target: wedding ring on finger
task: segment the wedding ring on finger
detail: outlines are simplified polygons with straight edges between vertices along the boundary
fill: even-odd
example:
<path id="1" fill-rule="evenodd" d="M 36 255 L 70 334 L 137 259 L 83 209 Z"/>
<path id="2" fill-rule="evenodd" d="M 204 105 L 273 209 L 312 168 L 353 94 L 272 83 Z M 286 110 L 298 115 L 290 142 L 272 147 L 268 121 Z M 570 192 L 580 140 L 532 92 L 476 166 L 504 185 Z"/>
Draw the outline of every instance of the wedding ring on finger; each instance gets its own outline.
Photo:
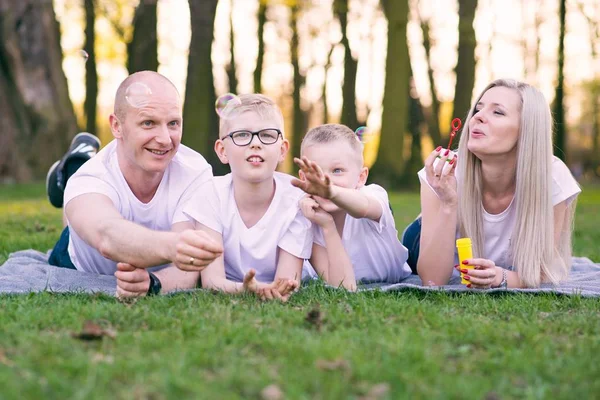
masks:
<path id="1" fill-rule="evenodd" d="M 190 257 L 189 263 L 190 265 L 194 265 L 195 258 L 194 257 Z"/>

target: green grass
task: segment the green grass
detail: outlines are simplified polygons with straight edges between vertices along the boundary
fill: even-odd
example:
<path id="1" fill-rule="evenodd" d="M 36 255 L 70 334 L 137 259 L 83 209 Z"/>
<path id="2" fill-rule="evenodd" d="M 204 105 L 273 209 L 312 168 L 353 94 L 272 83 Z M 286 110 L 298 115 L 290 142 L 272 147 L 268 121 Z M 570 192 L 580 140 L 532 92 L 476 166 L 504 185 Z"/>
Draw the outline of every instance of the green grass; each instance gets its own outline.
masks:
<path id="1" fill-rule="evenodd" d="M 282 398 L 506 398 L 591 398 L 600 393 L 600 377 L 598 321 L 600 300 L 550 295 L 502 295 L 405 292 L 400 294 L 375 292 L 349 294 L 313 284 L 292 297 L 288 304 L 262 303 L 250 296 L 232 297 L 206 292 L 141 299 L 129 305 L 106 296 L 39 294 L 0 297 L 0 399 L 25 398 L 232 398 L 275 398 L 261 395 L 264 388 L 274 384 L 283 392 Z M 0 263 L 14 250 L 33 247 L 43 251 L 51 247 L 61 231 L 60 212 L 47 205 L 41 185 L 0 187 Z M 578 204 L 574 253 L 600 261 L 599 189 L 585 189 Z M 399 231 L 414 218 L 419 209 L 418 194 L 401 193 L 391 196 Z M 83 341 L 73 337 L 89 319 L 116 334 L 96 341 Z"/>

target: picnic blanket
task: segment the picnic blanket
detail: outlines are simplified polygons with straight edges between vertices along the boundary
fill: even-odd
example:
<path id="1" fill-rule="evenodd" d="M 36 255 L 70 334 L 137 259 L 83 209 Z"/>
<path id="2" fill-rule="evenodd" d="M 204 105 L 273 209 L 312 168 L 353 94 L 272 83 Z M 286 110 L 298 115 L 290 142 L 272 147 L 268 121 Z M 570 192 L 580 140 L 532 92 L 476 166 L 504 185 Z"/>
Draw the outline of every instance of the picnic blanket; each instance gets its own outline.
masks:
<path id="1" fill-rule="evenodd" d="M 9 293 L 13 294 L 46 291 L 58 293 L 104 293 L 115 296 L 116 288 L 116 280 L 114 276 L 102 275 L 55 267 L 48 264 L 48 255 L 35 250 L 25 250 L 10 254 L 8 259 L 0 268 L 0 293 Z M 530 289 L 499 289 L 477 290 L 469 289 L 460 284 L 460 278 L 452 278 L 448 285 L 440 286 L 422 286 L 418 276 L 413 275 L 396 284 L 377 283 L 361 285 L 361 290 L 372 290 L 379 289 L 383 291 L 422 290 L 426 291 L 441 290 L 452 292 L 482 292 L 486 293 L 503 292 L 514 292 L 533 293 L 550 292 L 568 295 L 580 295 L 586 297 L 600 297 L 600 264 L 594 263 L 589 259 L 584 257 L 574 257 L 571 274 L 568 280 L 556 286 L 544 283 L 540 288 Z"/>

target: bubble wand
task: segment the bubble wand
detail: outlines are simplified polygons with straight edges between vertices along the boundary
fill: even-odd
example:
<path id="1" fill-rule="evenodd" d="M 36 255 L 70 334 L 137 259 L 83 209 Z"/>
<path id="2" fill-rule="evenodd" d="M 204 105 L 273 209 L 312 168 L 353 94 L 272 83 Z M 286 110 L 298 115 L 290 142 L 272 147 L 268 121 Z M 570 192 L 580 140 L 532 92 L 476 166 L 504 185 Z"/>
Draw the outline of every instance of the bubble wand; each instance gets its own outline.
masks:
<path id="1" fill-rule="evenodd" d="M 462 124 L 460 118 L 454 118 L 451 122 L 452 132 L 451 130 L 450 137 L 447 149 L 449 150 L 451 149 L 451 145 L 453 140 L 456 135 L 457 131 L 461 128 Z M 446 159 L 446 163 L 447 162 L 451 161 L 448 159 Z M 442 158 L 438 154 L 437 158 Z"/>

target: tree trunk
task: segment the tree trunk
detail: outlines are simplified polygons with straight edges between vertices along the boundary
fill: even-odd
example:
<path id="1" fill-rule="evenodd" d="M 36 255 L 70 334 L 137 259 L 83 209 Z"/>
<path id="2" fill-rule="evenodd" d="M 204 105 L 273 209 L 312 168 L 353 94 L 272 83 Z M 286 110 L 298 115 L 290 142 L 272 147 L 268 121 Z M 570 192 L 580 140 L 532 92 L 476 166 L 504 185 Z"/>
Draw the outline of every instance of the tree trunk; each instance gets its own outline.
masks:
<path id="1" fill-rule="evenodd" d="M 262 73 L 264 57 L 264 50 L 265 46 L 264 41 L 264 26 L 266 22 L 266 8 L 267 10 L 266 2 L 262 0 L 259 0 L 259 6 L 257 18 L 258 20 L 258 29 L 257 33 L 258 41 L 258 50 L 256 66 L 254 73 L 254 93 L 262 93 Z"/>
<path id="2" fill-rule="evenodd" d="M 357 129 L 358 125 L 355 100 L 356 94 L 357 61 L 353 58 L 347 35 L 347 30 L 348 0 L 334 0 L 334 11 L 340 22 L 342 37 L 341 42 L 344 47 L 344 76 L 342 90 L 343 98 L 341 119 L 341 123 L 349 127 L 353 130 Z"/>
<path id="3" fill-rule="evenodd" d="M 86 93 L 84 104 L 84 111 L 86 119 L 86 131 L 93 134 L 97 134 L 97 107 L 98 85 L 98 79 L 96 66 L 95 45 L 95 9 L 94 0 L 84 0 L 85 18 L 86 18 L 84 50 L 87 58 L 85 65 L 86 73 L 85 81 Z"/>
<path id="4" fill-rule="evenodd" d="M 229 92 L 233 93 L 237 93 L 237 89 L 238 83 L 236 74 L 235 51 L 235 39 L 234 35 L 233 12 L 233 1 L 231 5 L 230 20 L 230 64 L 226 67 L 227 77 L 228 75 Z"/>
<path id="5" fill-rule="evenodd" d="M 0 137 L 0 179 L 13 179 L 19 181 L 44 177 L 50 165 L 63 154 L 70 140 L 77 131 L 77 122 L 69 96 L 67 83 L 62 67 L 62 53 L 60 45 L 60 32 L 51 1 L 41 0 L 0 0 L 0 94 L 0 119 L 2 123 L 2 133 Z"/>
<path id="6" fill-rule="evenodd" d="M 186 87 L 184 114 L 184 128 L 183 143 L 201 153 L 212 166 L 215 175 L 221 175 L 227 172 L 228 168 L 221 164 L 214 151 L 214 143 L 218 136 L 218 121 L 214 106 L 216 99 L 213 79 L 211 55 L 216 8 L 218 0 L 189 0 L 192 32 L 191 36 Z"/>
<path id="7" fill-rule="evenodd" d="M 430 52 L 431 51 L 430 30 L 429 20 L 426 22 L 422 21 L 421 25 L 423 33 L 423 45 L 425 50 L 427 65 L 429 85 L 430 87 L 431 106 L 429 110 L 427 121 L 429 134 L 434 145 L 441 144 L 441 137 L 439 123 L 439 100 L 437 96 Z"/>
<path id="8" fill-rule="evenodd" d="M 327 100 L 327 78 L 328 72 L 331 66 L 331 59 L 335 46 L 332 44 L 328 54 L 326 63 L 324 67 L 324 79 L 322 91 L 323 117 L 322 118 L 323 124 L 329 123 L 329 110 Z"/>
<path id="9" fill-rule="evenodd" d="M 566 152 L 567 152 L 566 129 L 564 115 L 564 47 L 565 31 L 566 9 L 566 0 L 560 0 L 560 6 L 559 17 L 560 23 L 558 57 L 558 78 L 553 106 L 553 112 L 555 120 L 556 130 L 554 152 L 557 157 L 564 161 L 567 159 Z"/>
<path id="10" fill-rule="evenodd" d="M 407 128 L 411 136 L 411 146 L 410 157 L 406 166 L 405 172 L 404 187 L 419 187 L 419 182 L 417 178 L 418 171 L 423 168 L 424 164 L 421 154 L 422 154 L 421 137 L 421 125 L 425 120 L 422 106 L 417 93 L 411 67 L 410 87 L 408 95 L 409 103 L 409 111 Z"/>
<path id="11" fill-rule="evenodd" d="M 136 8 L 133 19 L 133 34 L 131 40 L 127 45 L 128 59 L 127 64 L 127 68 L 130 74 L 136 72 L 146 70 L 157 71 L 159 66 L 158 59 L 157 18 L 157 0 L 141 0 Z"/>
<path id="12" fill-rule="evenodd" d="M 386 187 L 391 188 L 399 186 L 403 177 L 404 165 L 403 154 L 405 129 L 407 125 L 408 97 L 410 71 L 410 64 L 407 40 L 407 27 L 409 7 L 408 0 L 388 0 L 383 2 L 384 9 L 388 22 L 388 36 L 386 66 L 381 134 L 379 149 L 377 159 L 371 171 L 371 175 L 375 181 Z"/>
<path id="13" fill-rule="evenodd" d="M 291 140 L 292 157 L 300 157 L 300 150 L 301 140 L 306 127 L 305 116 L 301 107 L 301 88 L 304 83 L 304 78 L 301 74 L 299 66 L 299 41 L 297 25 L 297 21 L 299 14 L 299 6 L 296 2 L 291 8 L 291 25 L 292 29 L 291 52 L 291 61 L 293 68 L 293 118 L 293 128 Z"/>
<path id="14" fill-rule="evenodd" d="M 473 24 L 475 13 L 477 6 L 477 0 L 459 0 L 459 31 L 458 60 L 455 68 L 456 78 L 453 113 L 452 118 L 458 117 L 464 120 L 469 110 L 471 103 L 475 77 L 475 66 L 476 62 L 475 57 L 476 38 Z"/>

